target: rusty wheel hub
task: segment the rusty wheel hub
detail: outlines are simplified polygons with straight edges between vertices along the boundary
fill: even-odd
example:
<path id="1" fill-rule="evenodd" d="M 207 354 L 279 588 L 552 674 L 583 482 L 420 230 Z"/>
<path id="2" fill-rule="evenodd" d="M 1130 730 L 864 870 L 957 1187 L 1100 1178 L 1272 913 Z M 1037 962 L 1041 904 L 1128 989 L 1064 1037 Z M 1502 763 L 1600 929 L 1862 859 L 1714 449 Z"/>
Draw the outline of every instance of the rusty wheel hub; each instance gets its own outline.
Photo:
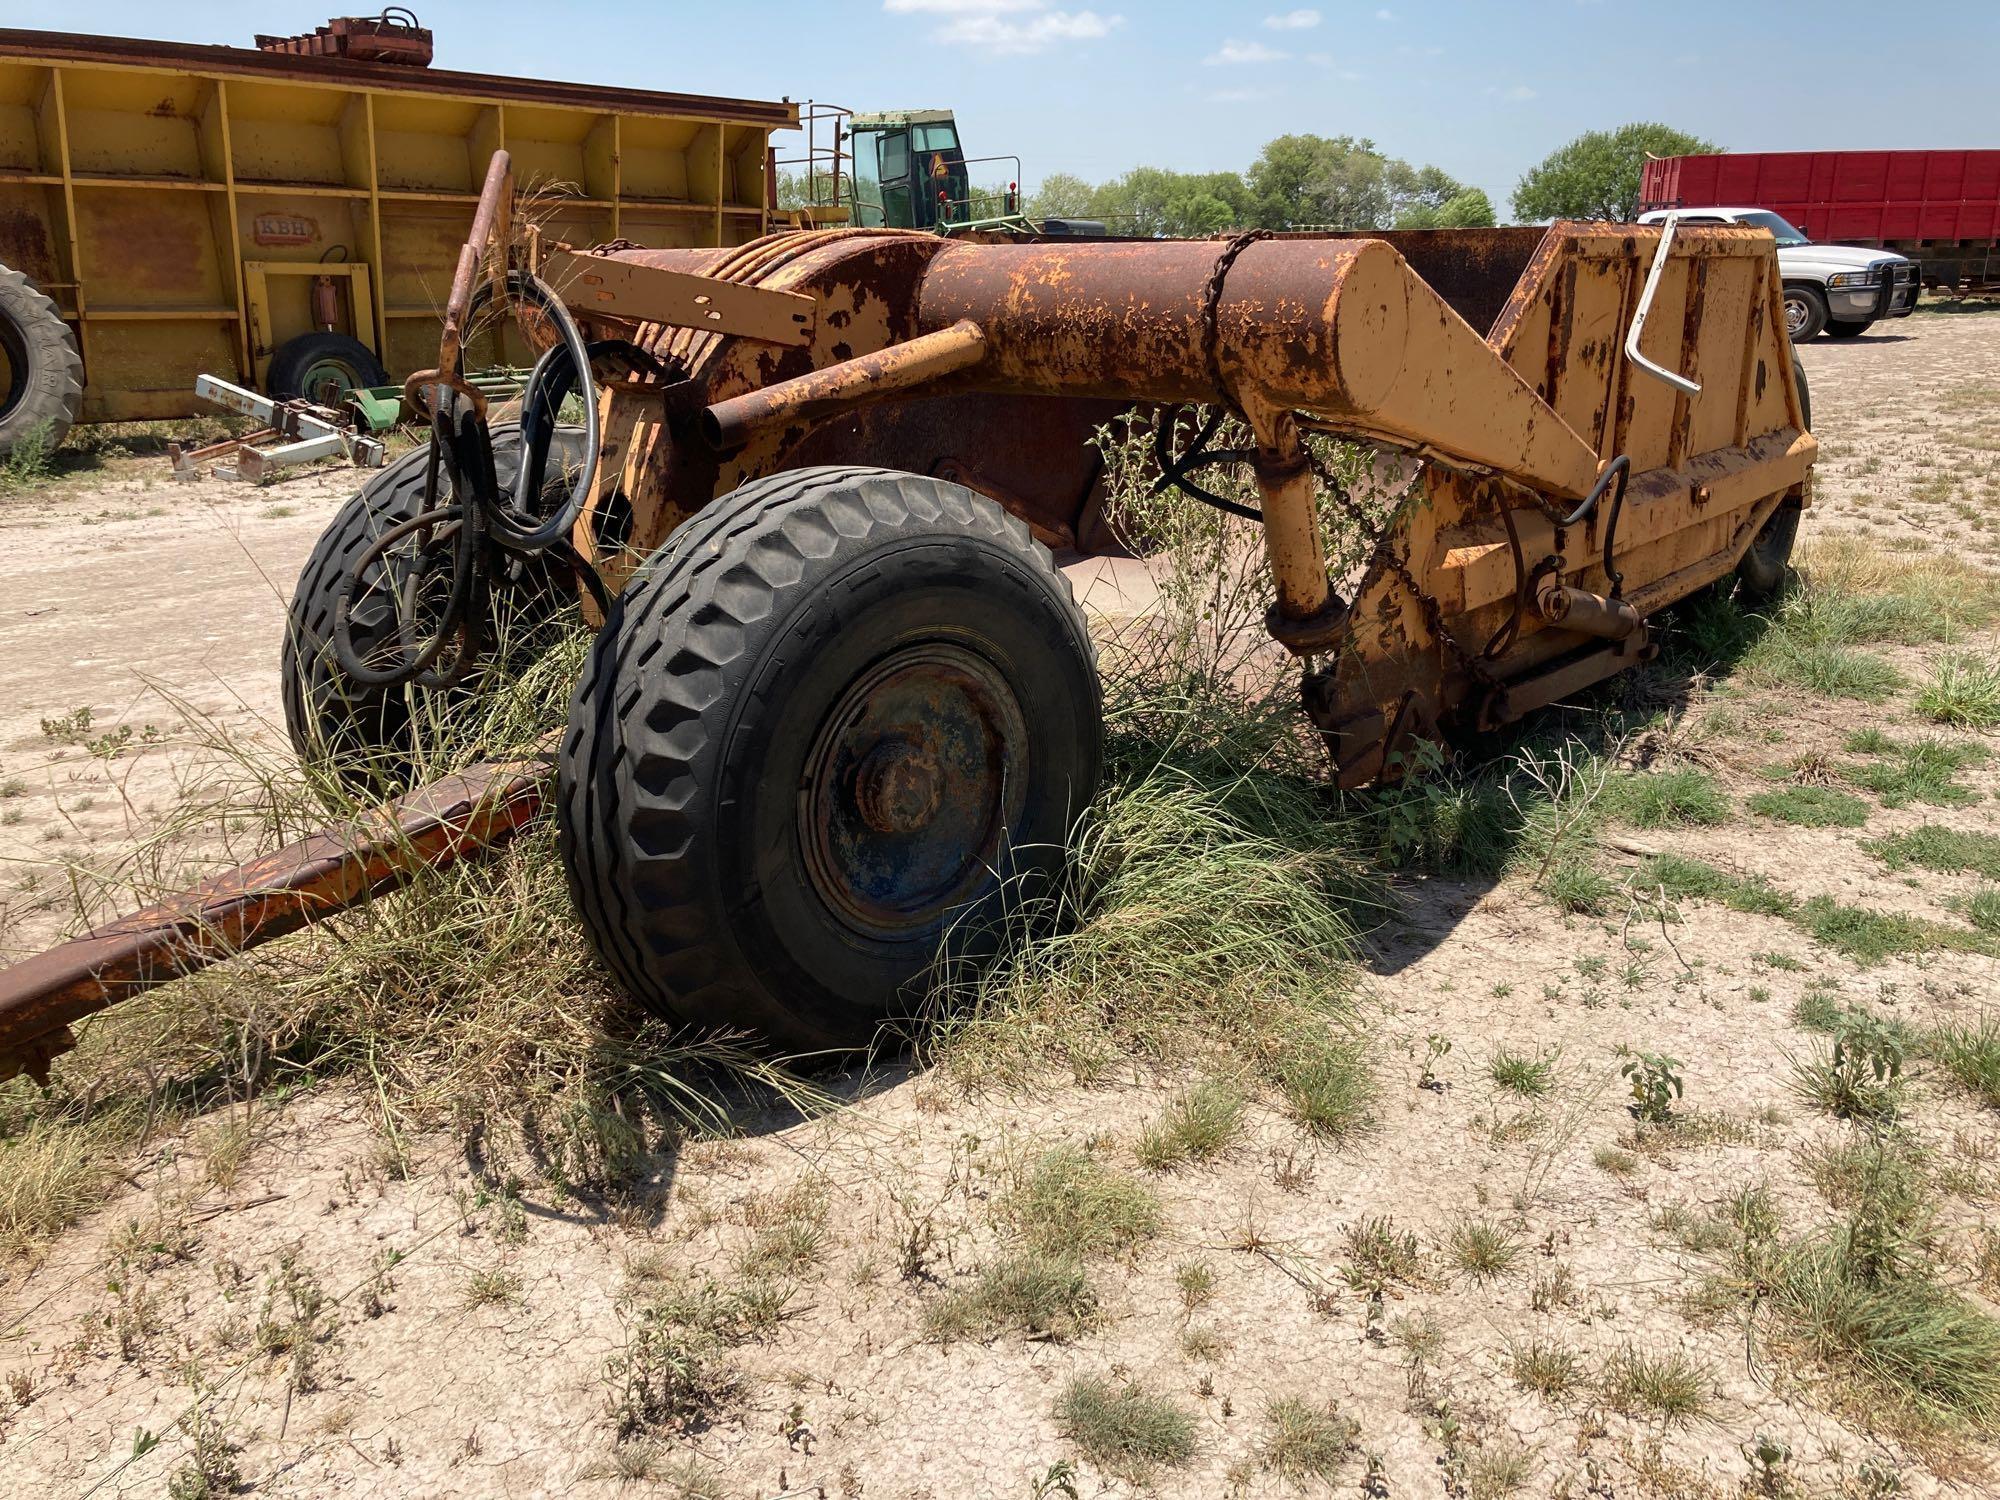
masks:
<path id="1" fill-rule="evenodd" d="M 847 925 L 870 935 L 899 936 L 940 921 L 990 879 L 1006 837 L 1024 809 L 1028 749 L 1025 718 L 1011 687 L 985 660 L 957 646 L 929 644 L 892 653 L 850 684 L 823 723 L 807 761 L 799 799 L 799 841 L 814 890 Z"/>

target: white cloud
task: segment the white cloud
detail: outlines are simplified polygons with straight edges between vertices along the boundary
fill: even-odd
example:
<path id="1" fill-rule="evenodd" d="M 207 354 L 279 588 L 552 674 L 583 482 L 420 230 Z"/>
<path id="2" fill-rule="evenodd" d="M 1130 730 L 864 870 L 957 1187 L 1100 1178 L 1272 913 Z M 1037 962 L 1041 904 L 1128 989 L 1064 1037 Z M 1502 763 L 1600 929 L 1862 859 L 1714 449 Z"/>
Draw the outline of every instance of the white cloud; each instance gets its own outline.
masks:
<path id="1" fill-rule="evenodd" d="M 1312 52 L 1305 55 L 1305 61 L 1312 66 L 1324 68 L 1332 66 L 1335 60 L 1331 53 L 1323 52 Z"/>
<path id="2" fill-rule="evenodd" d="M 1539 95 L 1536 89 L 1523 84 L 1517 84 L 1506 88 L 1490 87 L 1486 90 L 1488 96 L 1512 103 L 1524 102 L 1535 99 Z"/>
<path id="3" fill-rule="evenodd" d="M 1386 8 L 1380 8 L 1375 13 L 1375 17 L 1378 21 L 1385 22 L 1392 22 L 1395 18 L 1394 12 Z"/>
<path id="4" fill-rule="evenodd" d="M 1214 53 L 1203 59 L 1204 64 L 1211 66 L 1224 65 L 1260 64 L 1285 60 L 1290 54 L 1258 42 L 1229 39 Z"/>
<path id="5" fill-rule="evenodd" d="M 1069 11 L 1046 9 L 1046 0 L 884 0 L 884 10 L 894 13 L 923 13 L 937 15 L 946 22 L 932 36 L 939 43 L 971 47 L 998 54 L 1033 54 L 1056 44 L 1102 39 L 1125 22 L 1122 14 L 1103 15 L 1093 10 Z"/>
<path id="6" fill-rule="evenodd" d="M 1315 9 L 1303 8 L 1266 16 L 1261 24 L 1266 28 L 1276 30 L 1302 30 L 1316 28 L 1322 21 L 1322 13 Z"/>

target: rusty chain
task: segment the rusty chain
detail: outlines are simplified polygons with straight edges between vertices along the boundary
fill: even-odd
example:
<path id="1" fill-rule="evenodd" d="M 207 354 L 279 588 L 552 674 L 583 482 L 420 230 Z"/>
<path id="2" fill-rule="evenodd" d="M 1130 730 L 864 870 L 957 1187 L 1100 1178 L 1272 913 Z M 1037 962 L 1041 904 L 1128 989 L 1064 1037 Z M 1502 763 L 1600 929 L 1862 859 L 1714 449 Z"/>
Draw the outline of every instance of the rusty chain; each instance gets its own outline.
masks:
<path id="1" fill-rule="evenodd" d="M 1419 584 L 1407 560 L 1399 556 L 1386 535 L 1379 546 L 1382 561 L 1416 601 L 1433 636 L 1449 651 L 1469 677 L 1487 689 L 1498 688 L 1500 683 L 1483 661 L 1467 650 L 1446 627 L 1442 608 L 1437 599 Z M 1365 528 L 1373 524 L 1309 442 L 1304 447 L 1308 463 L 1315 477 L 1350 518 Z"/>
<path id="2" fill-rule="evenodd" d="M 1201 313 L 1201 351 L 1208 380 L 1220 404 L 1239 419 L 1245 419 L 1244 412 L 1223 380 L 1220 364 L 1219 306 L 1226 280 L 1237 258 L 1252 244 L 1272 238 L 1272 232 L 1265 229 L 1252 229 L 1235 236 L 1227 243 L 1217 258 L 1203 287 Z"/>

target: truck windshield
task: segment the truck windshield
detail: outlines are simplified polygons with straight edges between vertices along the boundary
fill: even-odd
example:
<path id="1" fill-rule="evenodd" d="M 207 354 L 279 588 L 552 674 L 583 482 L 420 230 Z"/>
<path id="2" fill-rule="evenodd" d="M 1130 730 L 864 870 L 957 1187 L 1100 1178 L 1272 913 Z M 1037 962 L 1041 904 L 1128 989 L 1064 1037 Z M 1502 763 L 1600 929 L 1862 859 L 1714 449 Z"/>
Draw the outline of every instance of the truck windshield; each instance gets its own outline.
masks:
<path id="1" fill-rule="evenodd" d="M 1805 245 L 1810 243 L 1806 235 L 1778 214 L 1768 211 L 1755 211 L 1737 215 L 1737 221 L 1746 226 L 1767 229 L 1780 247 Z"/>

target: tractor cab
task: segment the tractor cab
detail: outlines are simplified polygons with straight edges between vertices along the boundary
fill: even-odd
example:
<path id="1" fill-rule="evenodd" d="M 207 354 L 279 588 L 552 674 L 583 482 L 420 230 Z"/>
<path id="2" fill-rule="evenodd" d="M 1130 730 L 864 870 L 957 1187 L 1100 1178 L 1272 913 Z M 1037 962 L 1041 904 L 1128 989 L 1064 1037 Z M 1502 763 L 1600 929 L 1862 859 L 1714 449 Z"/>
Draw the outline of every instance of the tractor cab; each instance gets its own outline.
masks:
<path id="1" fill-rule="evenodd" d="M 947 235 L 966 230 L 1039 233 L 1021 214 L 1018 156 L 966 157 L 952 110 L 906 110 L 858 114 L 836 105 L 808 102 L 800 111 L 800 128 L 806 138 L 804 154 L 785 158 L 771 151 L 767 171 L 767 206 L 779 227 L 802 229 L 841 226 L 927 230 Z M 979 168 L 983 180 L 975 184 L 972 169 Z"/>
<path id="2" fill-rule="evenodd" d="M 953 113 L 948 110 L 916 110 L 854 115 L 849 125 L 854 221 L 858 226 L 928 229 L 963 220 L 972 201 L 971 184 Z"/>

